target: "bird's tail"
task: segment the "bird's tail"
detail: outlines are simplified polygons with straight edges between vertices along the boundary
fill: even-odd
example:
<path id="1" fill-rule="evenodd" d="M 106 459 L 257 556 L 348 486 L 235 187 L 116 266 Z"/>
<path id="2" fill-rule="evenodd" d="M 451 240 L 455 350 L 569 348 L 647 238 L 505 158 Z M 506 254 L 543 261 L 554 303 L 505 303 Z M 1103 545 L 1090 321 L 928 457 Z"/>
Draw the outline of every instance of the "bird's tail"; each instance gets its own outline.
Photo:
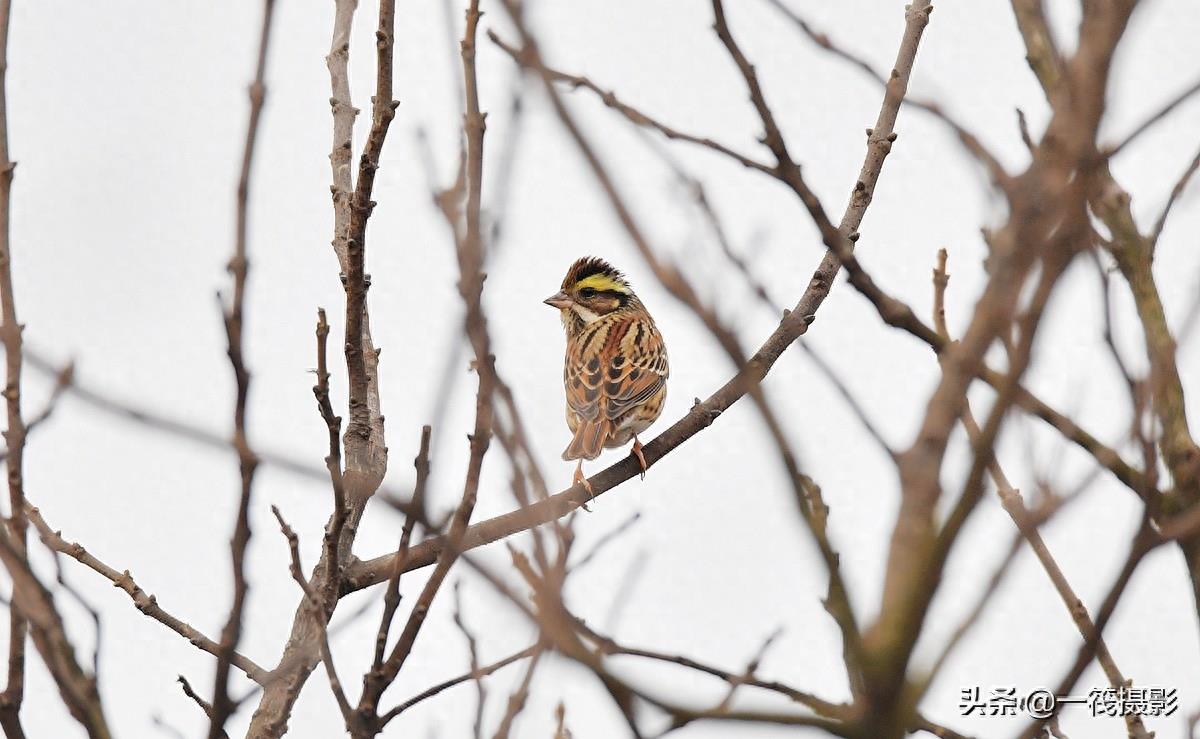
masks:
<path id="1" fill-rule="evenodd" d="M 598 457 L 605 443 L 611 434 L 613 425 L 611 420 L 602 417 L 592 421 L 585 421 L 581 420 L 569 445 L 562 455 L 564 460 L 583 459 L 591 460 Z"/>

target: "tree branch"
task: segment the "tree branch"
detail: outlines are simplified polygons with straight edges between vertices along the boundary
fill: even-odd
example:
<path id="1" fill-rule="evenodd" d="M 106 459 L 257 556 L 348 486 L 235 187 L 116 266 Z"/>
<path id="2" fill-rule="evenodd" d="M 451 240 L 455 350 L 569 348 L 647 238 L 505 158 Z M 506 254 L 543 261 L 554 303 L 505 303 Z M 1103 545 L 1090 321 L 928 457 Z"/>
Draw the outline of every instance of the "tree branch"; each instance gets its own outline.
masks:
<path id="1" fill-rule="evenodd" d="M 573 89 L 585 88 L 595 94 L 604 105 L 619 113 L 634 125 L 649 128 L 658 132 L 668 139 L 687 142 L 713 151 L 726 157 L 747 168 L 762 172 L 777 179 L 778 175 L 773 167 L 740 153 L 717 141 L 678 130 L 620 100 L 614 91 L 606 91 L 588 77 L 564 72 L 547 67 L 548 74 L 555 81 L 569 86 Z M 491 41 L 517 63 L 524 67 L 528 64 L 521 50 L 503 40 L 492 30 L 486 32 Z"/>
<path id="2" fill-rule="evenodd" d="M 1096 656 L 1112 687 L 1119 689 L 1130 685 L 1117 666 L 1103 639 L 1095 634 L 1095 627 L 1082 601 L 1075 593 L 1041 536 L 1037 524 L 1024 504 L 1020 492 L 1013 487 L 994 455 L 987 467 L 1002 505 L 1041 564 L 1081 635 L 1086 640 L 1094 638 L 1096 642 Z M 946 341 L 952 340 L 945 321 L 944 294 L 950 278 L 946 269 L 947 251 L 941 248 L 934 272 L 934 300 L 938 331 Z M 962 423 L 973 446 L 980 449 L 982 432 L 975 418 L 968 398 L 964 402 Z M 1147 732 L 1139 716 L 1130 714 L 1125 716 L 1126 725 L 1131 739 L 1153 739 L 1153 734 Z"/>
<path id="3" fill-rule="evenodd" d="M 5 353 L 6 377 L 4 392 L 7 424 L 4 435 L 10 517 L 4 522 L 15 557 L 24 559 L 27 551 L 27 523 L 24 516 L 25 502 L 23 471 L 24 450 L 27 432 L 21 411 L 22 327 L 18 322 L 12 274 L 12 252 L 10 240 L 10 220 L 11 194 L 15 165 L 10 156 L 8 140 L 7 99 L 7 56 L 11 0 L 0 0 L 0 321 L 0 331 Z M 24 738 L 19 714 L 24 698 L 26 641 L 28 629 L 26 618 L 17 607 L 9 607 L 8 657 L 6 686 L 0 696 L 0 725 L 9 739 Z"/>
<path id="4" fill-rule="evenodd" d="M 12 580 L 12 608 L 20 611 L 28 624 L 32 640 L 56 685 L 63 700 L 72 716 L 86 731 L 89 739 L 110 739 L 111 735 L 105 718 L 95 675 L 88 674 L 75 657 L 74 648 L 67 637 L 63 621 L 54 604 L 53 597 L 32 571 L 23 551 L 18 550 L 5 529 L 0 535 L 0 557 Z"/>
<path id="5" fill-rule="evenodd" d="M 228 266 L 233 282 L 232 305 L 223 313 L 228 345 L 228 355 L 236 379 L 236 397 L 234 413 L 234 445 L 237 451 L 241 480 L 239 506 L 231 545 L 233 601 L 218 645 L 211 718 L 207 739 L 219 739 L 224 732 L 224 724 L 236 707 L 228 694 L 228 677 L 232 658 L 241 636 L 243 611 L 248 589 L 244 568 L 246 551 L 251 535 L 249 519 L 252 486 L 258 460 L 248 443 L 246 421 L 250 376 L 244 357 L 244 301 L 249 264 L 247 242 L 250 178 L 265 91 L 264 78 L 275 0 L 263 0 L 263 13 L 255 75 L 249 90 L 250 109 L 236 198 L 236 225 L 234 254 Z"/>
<path id="6" fill-rule="evenodd" d="M 330 73 L 333 144 L 330 156 L 334 221 L 333 248 L 339 262 L 346 298 L 344 346 L 348 377 L 349 419 L 343 438 L 344 454 L 342 480 L 346 510 L 333 557 L 325 546 L 309 584 L 317 592 L 328 593 L 331 599 L 326 614 L 315 614 L 303 599 L 295 613 L 290 634 L 275 671 L 279 678 L 265 688 L 247 735 L 251 739 L 279 739 L 286 731 L 291 708 L 320 657 L 320 635 L 334 607 L 333 592 L 339 592 L 344 570 L 352 558 L 352 546 L 365 506 L 381 485 L 388 464 L 378 379 L 378 353 L 371 338 L 367 301 L 369 279 L 365 270 L 366 228 L 374 203 L 370 198 L 383 147 L 398 104 L 392 97 L 395 0 L 381 0 L 376 38 L 376 86 L 372 109 L 372 125 L 359 161 L 357 183 L 351 183 L 352 131 L 356 111 L 350 99 L 348 68 L 349 43 L 356 0 L 335 0 L 331 46 L 326 61 Z M 326 531 L 335 531 L 339 517 L 336 505 Z"/>
<path id="7" fill-rule="evenodd" d="M 509 665 L 531 656 L 539 649 L 539 645 L 534 644 L 495 662 L 437 684 L 406 700 L 383 715 L 380 720 L 385 725 L 401 713 L 415 705 L 439 694 L 445 690 L 471 680 L 478 680 L 491 674 Z"/>
<path id="8" fill-rule="evenodd" d="M 51 550 L 68 556 L 107 579 L 116 587 L 127 594 L 139 612 L 157 621 L 176 633 L 204 652 L 217 656 L 219 651 L 219 644 L 190 625 L 163 609 L 155 596 L 144 591 L 134 579 L 129 570 L 119 571 L 98 559 L 79 543 L 67 541 L 60 532 L 54 529 L 46 522 L 38 508 L 26 505 L 26 515 L 37 531 L 43 544 Z M 270 679 L 270 673 L 236 650 L 231 657 L 231 664 L 241 670 L 250 679 L 260 685 L 266 685 Z"/>

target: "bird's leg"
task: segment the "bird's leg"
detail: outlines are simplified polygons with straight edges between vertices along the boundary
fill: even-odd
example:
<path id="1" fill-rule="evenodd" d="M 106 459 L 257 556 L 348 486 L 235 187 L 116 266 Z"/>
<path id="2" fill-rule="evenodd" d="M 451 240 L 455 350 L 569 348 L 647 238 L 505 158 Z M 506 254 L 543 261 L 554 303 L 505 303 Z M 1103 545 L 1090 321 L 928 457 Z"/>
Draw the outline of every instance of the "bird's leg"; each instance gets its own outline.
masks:
<path id="1" fill-rule="evenodd" d="M 642 445 L 635 434 L 634 439 L 634 443 L 632 447 L 632 453 L 639 461 L 641 468 L 640 478 L 644 480 L 646 471 L 648 470 L 648 465 L 642 451 Z"/>
<path id="2" fill-rule="evenodd" d="M 584 475 L 582 469 L 582 459 L 580 459 L 575 470 L 573 478 L 573 484 L 581 484 L 587 492 L 589 496 L 589 502 L 594 499 L 594 493 L 591 485 Z M 585 503 L 582 507 L 586 510 L 591 511 Z"/>

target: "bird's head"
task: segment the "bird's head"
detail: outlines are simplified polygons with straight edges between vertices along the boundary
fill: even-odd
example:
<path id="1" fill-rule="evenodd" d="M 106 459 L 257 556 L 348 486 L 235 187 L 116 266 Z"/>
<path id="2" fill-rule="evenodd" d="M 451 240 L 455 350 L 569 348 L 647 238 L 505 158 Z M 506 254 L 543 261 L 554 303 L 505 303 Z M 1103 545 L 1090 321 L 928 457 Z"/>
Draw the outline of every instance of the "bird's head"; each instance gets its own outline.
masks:
<path id="1" fill-rule="evenodd" d="M 637 298 L 623 274 L 603 260 L 595 257 L 585 257 L 576 261 L 568 271 L 559 291 L 545 300 L 546 304 L 561 310 L 563 321 L 568 330 L 580 328 L 604 316 L 636 304 Z"/>

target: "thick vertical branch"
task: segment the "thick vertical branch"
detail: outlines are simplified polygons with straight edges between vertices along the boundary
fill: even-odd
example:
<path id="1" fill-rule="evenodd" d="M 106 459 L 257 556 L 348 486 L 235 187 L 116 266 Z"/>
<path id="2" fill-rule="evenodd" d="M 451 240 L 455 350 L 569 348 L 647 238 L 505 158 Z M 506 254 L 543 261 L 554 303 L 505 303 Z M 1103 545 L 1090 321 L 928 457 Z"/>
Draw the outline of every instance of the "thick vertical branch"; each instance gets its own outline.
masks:
<path id="1" fill-rule="evenodd" d="M 277 739 L 285 733 L 293 704 L 320 658 L 321 635 L 336 604 L 333 593 L 340 592 L 341 574 L 351 558 L 351 548 L 365 507 L 380 485 L 387 468 L 387 453 L 378 379 L 379 354 L 372 341 L 367 300 L 370 279 L 365 270 L 367 221 L 375 204 L 371 199 L 374 181 L 384 143 L 398 104 L 392 97 L 395 0 L 381 1 L 376 36 L 376 90 L 372 100 L 372 125 L 359 160 L 357 183 L 352 183 L 352 130 L 357 110 L 351 103 L 348 75 L 349 40 L 357 0 L 334 0 L 334 19 L 330 51 L 325 61 L 330 72 L 333 144 L 330 156 L 334 215 L 333 247 L 338 260 L 346 297 L 344 349 L 348 376 L 349 418 L 343 438 L 343 470 L 341 474 L 345 511 L 335 511 L 326 529 L 326 541 L 336 545 L 324 547 L 309 584 L 312 591 L 327 594 L 325 613 L 317 613 L 302 600 L 295 613 L 290 634 L 274 674 L 278 678 L 266 687 L 252 719 L 248 737 Z"/>
<path id="2" fill-rule="evenodd" d="M 17 320 L 12 274 L 12 256 L 10 240 L 10 215 L 11 193 L 15 163 L 10 160 L 7 125 L 7 50 L 11 5 L 10 0 L 0 0 L 0 321 L 0 327 L 6 358 L 6 382 L 4 392 L 7 422 L 5 434 L 10 517 L 7 522 L 9 540 L 17 556 L 25 557 L 27 523 L 24 513 L 23 458 L 26 430 L 21 411 L 22 329 Z M 15 605 L 9 609 L 9 639 L 6 687 L 0 695 L 0 725 L 9 739 L 23 737 L 19 714 L 23 700 L 27 627 L 26 619 Z"/>
<path id="3" fill-rule="evenodd" d="M 1158 440 L 1158 448 L 1174 483 L 1174 490 L 1162 500 L 1162 512 L 1169 516 L 1200 505 L 1200 450 L 1190 429 L 1187 417 L 1185 391 L 1176 358 L 1176 341 L 1168 323 L 1153 271 L 1155 235 L 1142 235 L 1133 219 L 1129 196 L 1104 169 L 1104 187 L 1092 203 L 1093 210 L 1108 228 L 1111 236 L 1110 250 L 1122 275 L 1128 283 L 1143 331 L 1145 348 L 1150 368 L 1149 387 L 1153 411 L 1161 430 Z M 1193 534 L 1177 540 L 1189 570 L 1195 606 L 1200 615 L 1200 535 Z"/>
<path id="4" fill-rule="evenodd" d="M 1195 488 L 1200 476 L 1200 452 L 1191 434 L 1186 413 L 1184 390 L 1176 361 L 1176 343 L 1166 319 L 1165 312 L 1152 270 L 1154 242 L 1138 230 L 1132 215 L 1129 195 L 1106 174 L 1106 187 L 1093 202 L 1093 210 L 1109 229 L 1111 236 L 1111 252 L 1123 277 L 1128 282 L 1142 326 L 1149 363 L 1153 407 L 1162 429 L 1159 445 L 1165 462 L 1186 502 L 1192 505 L 1200 500 L 1200 489 Z"/>
<path id="5" fill-rule="evenodd" d="M 265 94 L 264 76 L 275 0 L 264 0 L 258 55 L 254 80 L 249 89 L 250 111 L 236 196 L 236 225 L 234 254 L 228 266 L 233 282 L 232 303 L 224 315 L 229 357 L 236 380 L 236 397 L 234 413 L 234 445 L 238 455 L 241 480 L 238 513 L 231 545 L 232 572 L 234 591 L 233 602 L 219 642 L 208 739 L 219 739 L 224 733 L 224 724 L 236 707 L 228 693 L 228 679 L 232 661 L 241 635 L 243 613 L 248 587 L 244 569 L 246 550 L 251 536 L 249 513 L 253 479 L 259 461 L 248 443 L 246 422 L 250 377 L 244 358 L 244 302 L 248 269 L 247 238 L 250 181 L 257 136 Z"/>
<path id="6" fill-rule="evenodd" d="M 346 303 L 344 348 L 348 375 L 349 419 L 344 439 L 346 449 L 345 476 L 348 492 L 355 500 L 369 498 L 378 487 L 386 470 L 386 454 L 377 375 L 378 355 L 371 340 L 367 307 L 367 293 L 370 281 L 365 269 L 367 223 L 375 204 L 371 198 L 381 152 L 398 104 L 392 97 L 393 57 L 395 5 L 394 0 L 382 0 L 380 7 L 378 28 L 376 33 L 377 59 L 376 91 L 372 99 L 372 126 L 360 157 L 357 180 L 349 205 L 349 219 L 342 264 Z"/>

